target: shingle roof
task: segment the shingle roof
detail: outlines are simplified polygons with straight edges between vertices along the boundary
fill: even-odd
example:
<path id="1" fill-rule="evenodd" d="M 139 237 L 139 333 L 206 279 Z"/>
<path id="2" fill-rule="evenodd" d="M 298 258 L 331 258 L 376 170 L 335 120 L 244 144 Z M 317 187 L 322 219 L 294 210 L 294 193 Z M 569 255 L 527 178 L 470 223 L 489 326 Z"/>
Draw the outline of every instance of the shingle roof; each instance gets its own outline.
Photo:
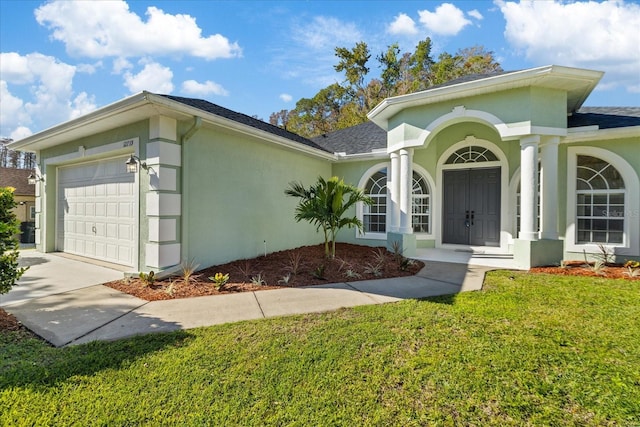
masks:
<path id="1" fill-rule="evenodd" d="M 368 153 L 375 149 L 384 149 L 387 145 L 387 132 L 372 122 L 366 122 L 361 124 L 319 136 L 311 139 L 316 143 L 331 152 L 343 152 L 347 154 L 364 153 Z"/>
<path id="2" fill-rule="evenodd" d="M 166 95 L 161 94 L 161 96 L 224 118 L 246 125 L 307 146 L 324 151 L 329 151 L 318 145 L 311 140 L 260 120 L 241 113 L 236 112 L 212 103 L 206 100 Z"/>
<path id="3" fill-rule="evenodd" d="M 312 140 L 325 149 L 332 152 L 343 152 L 347 154 L 368 153 L 373 150 L 386 148 L 387 140 L 386 132 L 372 122 L 365 123 L 312 138 Z M 607 129 L 634 126 L 640 126 L 640 107 L 583 107 L 577 112 L 568 117 L 568 128 L 596 125 L 601 129 Z"/>
<path id="4" fill-rule="evenodd" d="M 583 107 L 568 117 L 568 128 L 597 125 L 601 129 L 608 129 L 635 126 L 640 126 L 640 107 Z"/>
<path id="5" fill-rule="evenodd" d="M 24 169 L 8 168 L 0 167 L 0 187 L 5 187 L 9 186 L 15 188 L 14 195 L 31 196 L 35 196 L 35 186 L 28 184 L 28 176 L 35 171 L 28 169 Z"/>

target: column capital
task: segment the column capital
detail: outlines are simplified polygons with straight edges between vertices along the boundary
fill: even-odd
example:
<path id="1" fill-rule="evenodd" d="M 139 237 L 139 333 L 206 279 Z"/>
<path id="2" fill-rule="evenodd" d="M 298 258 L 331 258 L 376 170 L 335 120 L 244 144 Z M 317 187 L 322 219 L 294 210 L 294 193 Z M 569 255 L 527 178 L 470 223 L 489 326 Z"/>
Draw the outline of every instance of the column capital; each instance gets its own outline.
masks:
<path id="1" fill-rule="evenodd" d="M 555 146 L 559 145 L 560 141 L 560 137 L 558 136 L 544 136 L 541 138 L 540 145 L 541 147 L 548 146 Z"/>
<path id="2" fill-rule="evenodd" d="M 399 152 L 395 151 L 397 152 L 391 152 L 389 155 L 391 159 L 397 159 L 399 156 L 400 155 Z"/>
<path id="3" fill-rule="evenodd" d="M 403 148 L 405 149 L 400 149 L 399 152 L 400 156 L 414 155 L 413 154 L 413 149 L 411 148 Z"/>
<path id="4" fill-rule="evenodd" d="M 520 138 L 520 146 L 523 147 L 534 145 L 538 145 L 540 143 L 541 137 L 540 135 L 528 135 Z"/>

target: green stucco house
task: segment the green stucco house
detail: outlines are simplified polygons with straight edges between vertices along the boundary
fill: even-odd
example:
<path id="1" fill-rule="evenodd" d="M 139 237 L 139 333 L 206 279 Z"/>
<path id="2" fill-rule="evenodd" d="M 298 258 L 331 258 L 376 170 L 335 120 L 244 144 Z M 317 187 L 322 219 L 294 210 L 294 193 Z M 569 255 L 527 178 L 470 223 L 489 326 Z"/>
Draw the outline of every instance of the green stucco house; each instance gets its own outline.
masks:
<path id="1" fill-rule="evenodd" d="M 640 108 L 583 108 L 583 103 L 601 79 L 602 72 L 557 66 L 547 66 L 525 70 L 465 78 L 421 92 L 387 99 L 371 111 L 367 123 L 309 140 L 255 119 L 202 100 L 143 92 L 11 144 L 9 148 L 36 152 L 38 168 L 36 188 L 36 248 L 44 252 L 61 251 L 125 266 L 130 271 L 169 271 L 183 260 L 193 259 L 203 267 L 274 251 L 322 242 L 313 226 L 293 220 L 296 200 L 285 196 L 284 190 L 292 180 L 310 184 L 319 177 L 336 175 L 362 188 L 375 200 L 372 206 L 358 206 L 355 212 L 365 225 L 363 233 L 346 229 L 339 234 L 342 241 L 377 246 L 399 242 L 408 256 L 423 248 L 483 251 L 512 257 L 520 268 L 558 263 L 564 259 L 581 259 L 584 253 L 597 253 L 603 244 L 620 260 L 640 258 Z"/>

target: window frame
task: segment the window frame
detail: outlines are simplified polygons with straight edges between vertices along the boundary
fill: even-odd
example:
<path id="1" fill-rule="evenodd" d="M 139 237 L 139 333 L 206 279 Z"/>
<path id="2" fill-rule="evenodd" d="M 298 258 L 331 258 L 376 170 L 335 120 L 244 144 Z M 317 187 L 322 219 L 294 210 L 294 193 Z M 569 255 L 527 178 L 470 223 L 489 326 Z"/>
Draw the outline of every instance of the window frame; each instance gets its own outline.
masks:
<path id="1" fill-rule="evenodd" d="M 363 230 L 363 232 L 356 231 L 356 238 L 363 239 L 386 240 L 389 230 L 387 226 L 390 218 L 391 196 L 389 191 L 390 179 L 389 173 L 390 169 L 390 162 L 379 163 L 369 168 L 361 177 L 358 187 L 365 190 L 367 195 L 366 188 L 369 181 L 374 175 L 384 169 L 387 171 L 386 192 L 387 197 L 386 201 L 385 232 L 370 232 Z M 426 215 L 428 216 L 428 232 L 413 232 L 418 240 L 425 240 L 433 238 L 433 228 L 434 199 L 433 195 L 434 187 L 434 183 L 430 176 L 424 168 L 414 163 L 411 170 L 420 177 L 425 184 L 426 188 L 429 193 L 426 195 L 418 195 L 418 198 L 427 199 L 429 212 Z M 364 204 L 360 202 L 356 206 L 356 216 L 364 224 L 364 217 L 366 214 L 366 208 Z M 413 176 L 412 178 L 412 189 L 411 204 L 412 208 L 411 223 L 413 230 L 414 224 L 414 210 L 416 195 L 413 191 L 414 185 Z M 424 216 L 425 214 L 419 214 Z"/>
<path id="2" fill-rule="evenodd" d="M 616 255 L 633 255 L 637 256 L 640 252 L 640 221 L 633 221 L 633 217 L 637 218 L 640 213 L 640 182 L 636 172 L 623 157 L 611 151 L 596 147 L 580 146 L 567 148 L 567 223 L 565 239 L 565 251 L 570 252 L 579 252 L 596 253 L 600 252 L 599 246 L 602 245 L 614 251 Z M 587 194 L 582 190 L 577 190 L 578 166 L 578 156 L 588 156 L 597 158 L 608 163 L 618 171 L 625 183 L 624 196 L 624 223 L 622 229 L 622 243 L 578 242 L 578 193 Z M 619 190 L 613 191 L 620 194 Z"/>

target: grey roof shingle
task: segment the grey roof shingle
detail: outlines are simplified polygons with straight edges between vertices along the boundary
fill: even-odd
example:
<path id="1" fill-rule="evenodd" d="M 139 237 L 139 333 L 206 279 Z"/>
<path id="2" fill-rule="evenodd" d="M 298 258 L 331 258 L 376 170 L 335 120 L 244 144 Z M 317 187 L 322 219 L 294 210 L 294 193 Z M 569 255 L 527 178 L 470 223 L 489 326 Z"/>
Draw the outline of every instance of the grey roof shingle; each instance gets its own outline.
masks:
<path id="1" fill-rule="evenodd" d="M 279 127 L 270 124 L 263 121 L 235 111 L 217 105 L 205 100 L 175 96 L 171 95 L 159 94 L 162 96 L 172 100 L 201 110 L 242 124 L 252 127 L 295 142 L 317 149 L 324 151 L 329 151 L 313 141 Z"/>
<path id="2" fill-rule="evenodd" d="M 601 129 L 608 129 L 635 126 L 640 126 L 640 107 L 583 107 L 568 117 L 568 128 L 571 128 L 596 125 Z"/>
<path id="3" fill-rule="evenodd" d="M 312 138 L 314 142 L 330 152 L 336 152 L 349 154 L 364 153 L 368 153 L 375 149 L 384 149 L 387 145 L 387 132 L 372 122 L 366 122 L 361 124 L 333 132 Z"/>

